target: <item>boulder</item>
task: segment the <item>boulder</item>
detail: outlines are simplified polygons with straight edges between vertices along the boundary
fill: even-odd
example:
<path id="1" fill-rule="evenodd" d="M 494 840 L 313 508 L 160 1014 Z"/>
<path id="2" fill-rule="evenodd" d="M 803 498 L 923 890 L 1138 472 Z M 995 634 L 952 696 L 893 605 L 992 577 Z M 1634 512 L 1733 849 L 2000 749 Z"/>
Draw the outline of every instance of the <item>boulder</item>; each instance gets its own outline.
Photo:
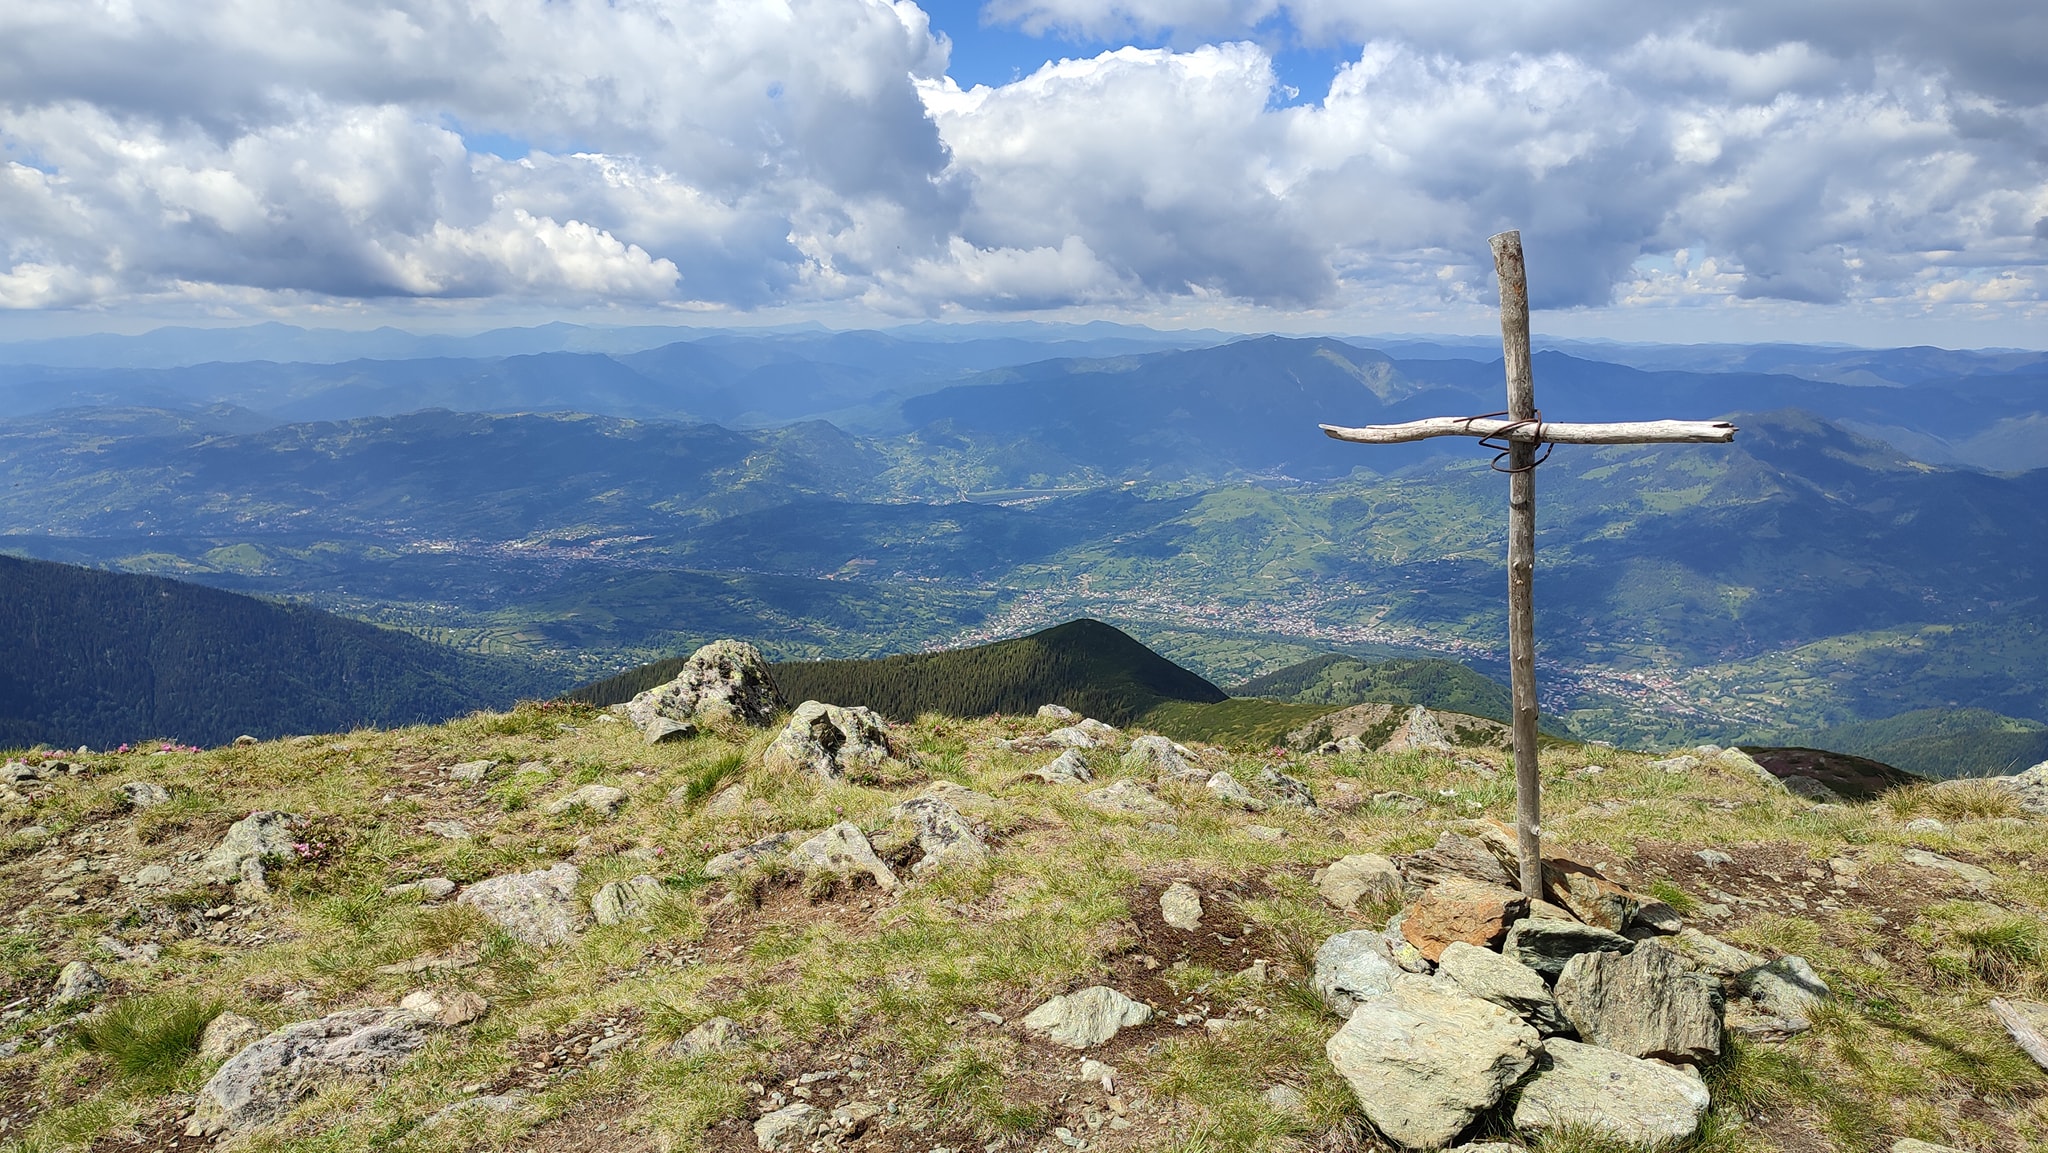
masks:
<path id="1" fill-rule="evenodd" d="M 1598 951 L 1626 953 L 1635 948 L 1635 942 L 1615 932 L 1590 926 L 1576 921 L 1550 918 L 1530 917 L 1519 921 L 1511 928 L 1502 946 L 1502 954 L 1520 961 L 1550 980 L 1555 980 L 1570 959 L 1581 954 Z"/>
<path id="2" fill-rule="evenodd" d="M 1428 890 L 1406 911 L 1401 933 L 1428 961 L 1437 961 L 1448 942 L 1459 941 L 1491 947 L 1502 941 L 1512 923 L 1526 914 L 1527 900 L 1512 889 L 1454 876 Z"/>
<path id="3" fill-rule="evenodd" d="M 675 679 L 637 695 L 626 706 L 626 715 L 644 734 L 657 717 L 677 723 L 737 722 L 765 728 L 786 704 L 773 680 L 764 657 L 754 646 L 735 640 L 717 640 L 700 648 L 687 660 Z"/>
<path id="4" fill-rule="evenodd" d="M 216 1062 L 231 1058 L 264 1035 L 264 1030 L 257 1022 L 234 1012 L 221 1012 L 210 1021 L 202 1032 L 198 1045 L 198 1055 L 203 1061 Z"/>
<path id="5" fill-rule="evenodd" d="M 836 779 L 851 771 L 875 770 L 894 755 L 882 717 L 865 707 L 848 708 L 807 700 L 797 707 L 786 726 L 763 753 L 763 764 L 770 768 L 785 768 L 808 772 L 824 779 Z"/>
<path id="6" fill-rule="evenodd" d="M 289 857 L 295 840 L 294 829 L 301 819 L 294 814 L 277 811 L 257 811 L 230 826 L 223 838 L 200 864 L 199 871 L 205 879 L 219 883 L 228 883 L 241 879 L 245 862 L 253 861 L 260 865 L 267 861 Z"/>
<path id="7" fill-rule="evenodd" d="M 754 1122 L 753 1129 L 758 1148 L 765 1153 L 787 1153 L 804 1148 L 812 1134 L 826 1115 L 820 1110 L 801 1101 L 765 1114 Z"/>
<path id="8" fill-rule="evenodd" d="M 390 1069 L 424 1045 L 429 1021 L 423 1016 L 398 1008 L 372 1008 L 347 1011 L 285 1027 L 251 1043 L 223 1064 L 198 1093 L 197 1106 L 185 1132 L 197 1138 L 223 1132 L 241 1133 L 273 1122 L 321 1086 L 346 1076 L 380 1080 Z"/>
<path id="9" fill-rule="evenodd" d="M 1258 782 L 1274 804 L 1286 807 L 1309 810 L 1318 808 L 1312 791 L 1306 783 L 1296 778 L 1280 772 L 1275 768 L 1268 766 L 1260 771 Z"/>
<path id="10" fill-rule="evenodd" d="M 1747 776 L 1769 790 L 1784 791 L 1788 783 L 1782 780 L 1748 754 L 1737 748 L 1727 748 L 1713 754 L 1713 760 L 1720 765 L 1739 774 Z"/>
<path id="11" fill-rule="evenodd" d="M 1191 931 L 1198 928 L 1204 911 L 1199 894 L 1193 887 L 1184 883 L 1175 883 L 1167 888 L 1160 897 L 1161 917 L 1170 927 L 1184 931 Z"/>
<path id="12" fill-rule="evenodd" d="M 892 819 L 909 820 L 916 830 L 916 842 L 924 854 L 912 867 L 913 874 L 922 876 L 935 869 L 950 865 L 974 865 L 987 861 L 989 849 L 968 820 L 950 803 L 928 792 L 895 806 L 889 814 Z"/>
<path id="13" fill-rule="evenodd" d="M 1804 1031 L 1811 1027 L 1811 1014 L 1816 1007 L 1832 997 L 1830 988 L 1802 957 L 1788 955 L 1739 974 L 1732 981 L 1738 999 L 1729 1006 L 1729 1026 L 1741 1034 L 1762 1036 L 1787 1035 Z"/>
<path id="14" fill-rule="evenodd" d="M 898 881 L 887 864 L 876 855 L 869 841 L 858 827 L 849 822 L 841 822 L 796 846 L 790 853 L 792 863 L 807 872 L 820 872 L 843 876 L 862 874 L 869 876 L 883 889 L 893 889 Z"/>
<path id="15" fill-rule="evenodd" d="M 474 908 L 517 940 L 545 948 L 568 940 L 576 933 L 581 921 L 581 912 L 574 897 L 581 873 L 571 864 L 561 863 L 544 870 L 496 876 L 468 886 L 457 902 Z"/>
<path id="16" fill-rule="evenodd" d="M 1381 751 L 1388 752 L 1412 751 L 1449 752 L 1453 749 L 1447 734 L 1431 712 L 1425 707 L 1418 705 L 1411 708 L 1398 728 L 1381 746 Z"/>
<path id="17" fill-rule="evenodd" d="M 1507 888 L 1517 888 L 1519 879 L 1482 839 L 1449 831 L 1441 833 L 1433 848 L 1393 858 L 1408 883 L 1426 887 L 1454 878 L 1461 878 Z"/>
<path id="18" fill-rule="evenodd" d="M 1533 1066 L 1543 1045 L 1536 1031 L 1511 1012 L 1428 979 L 1404 975 L 1389 992 L 1362 1003 L 1326 1045 L 1328 1060 L 1350 1085 L 1362 1110 L 1382 1134 L 1406 1149 L 1441 1149 L 1501 1099 Z"/>
<path id="19" fill-rule="evenodd" d="M 614 881 L 601 886 L 591 898 L 590 907 L 595 919 L 599 925 L 614 926 L 637 918 L 643 914 L 652 898 L 660 894 L 661 882 L 650 874 L 639 874 L 624 882 Z"/>
<path id="20" fill-rule="evenodd" d="M 1574 917 L 1588 925 L 1619 932 L 1629 927 L 1644 902 L 1622 886 L 1604 877 L 1589 865 L 1562 856 L 1544 860 L 1544 882 L 1549 899 L 1571 912 Z"/>
<path id="21" fill-rule="evenodd" d="M 1039 707 L 1036 714 L 1039 718 L 1063 721 L 1068 721 L 1076 719 L 1078 715 L 1072 709 L 1056 704 L 1046 704 Z"/>
<path id="22" fill-rule="evenodd" d="M 793 845 L 812 836 L 808 830 L 793 830 L 773 834 L 751 844 L 715 856 L 704 865 L 704 873 L 713 878 L 726 877 L 768 857 L 783 854 Z"/>
<path id="23" fill-rule="evenodd" d="M 1056 729 L 1044 734 L 1034 734 L 998 743 L 1003 747 L 1015 752 L 1040 752 L 1068 749 L 1088 750 L 1113 747 L 1122 735 L 1115 727 L 1091 718 L 1085 718 L 1075 724 Z"/>
<path id="24" fill-rule="evenodd" d="M 1195 753 L 1163 736 L 1147 735 L 1135 738 L 1121 760 L 1121 766 L 1127 772 L 1161 781 L 1176 780 L 1201 780 L 1207 775 L 1194 765 Z"/>
<path id="25" fill-rule="evenodd" d="M 1227 771 L 1218 771 L 1207 779 L 1206 788 L 1210 793 L 1225 804 L 1255 812 L 1264 811 L 1267 806 L 1240 783 Z"/>
<path id="26" fill-rule="evenodd" d="M 1383 934 L 1368 929 L 1335 934 L 1322 944 L 1315 955 L 1310 978 L 1310 987 L 1332 1011 L 1347 1017 L 1361 1004 L 1390 991 L 1403 972 L 1394 959 Z"/>
<path id="27" fill-rule="evenodd" d="M 1092 791 L 1082 797 L 1083 803 L 1100 811 L 1153 817 L 1169 817 L 1174 815 L 1173 807 L 1150 792 L 1146 786 L 1127 778 L 1117 781 L 1105 788 Z"/>
<path id="28" fill-rule="evenodd" d="M 1661 943 L 1684 957 L 1694 968 L 1724 980 L 1743 972 L 1764 966 L 1765 959 L 1696 929 L 1684 928 Z"/>
<path id="29" fill-rule="evenodd" d="M 670 1049 L 672 1055 L 681 1058 L 703 1057 L 736 1049 L 741 1045 L 741 1030 L 732 1019 L 717 1015 L 701 1023 L 673 1043 Z"/>
<path id="30" fill-rule="evenodd" d="M 1028 1014 L 1022 1022 L 1026 1030 L 1044 1035 L 1054 1043 L 1076 1050 L 1090 1048 L 1108 1041 L 1123 1028 L 1146 1024 L 1154 1014 L 1152 1008 L 1113 989 L 1098 985 L 1052 998 Z"/>
<path id="31" fill-rule="evenodd" d="M 1399 899 L 1403 890 L 1402 876 L 1392 860 L 1375 854 L 1357 854 L 1341 858 L 1315 874 L 1314 883 L 1326 901 L 1341 910 L 1354 911 L 1362 900 L 1381 901 Z"/>
<path id="32" fill-rule="evenodd" d="M 541 810 L 545 815 L 561 815 L 580 808 L 605 817 L 613 816 L 627 799 L 627 793 L 617 788 L 599 784 L 589 784 L 547 803 Z"/>
<path id="33" fill-rule="evenodd" d="M 448 774 L 452 779 L 465 783 L 478 783 L 483 781 L 496 762 L 489 760 L 474 760 L 453 765 L 448 770 Z"/>
<path id="34" fill-rule="evenodd" d="M 129 781 L 119 787 L 125 801 L 132 809 L 143 810 L 167 803 L 172 799 L 169 790 L 163 786 L 155 783 L 142 781 Z"/>
<path id="35" fill-rule="evenodd" d="M 109 989 L 108 981 L 91 965 L 83 961 L 72 961 L 62 967 L 55 982 L 50 1001 L 52 1007 L 86 1003 L 102 995 Z"/>
<path id="36" fill-rule="evenodd" d="M 1405 907 L 1390 918 L 1382 934 L 1389 955 L 1398 967 L 1406 972 L 1425 975 L 1434 972 L 1435 964 L 1426 957 L 1408 940 L 1402 929 L 1409 911 Z"/>
<path id="37" fill-rule="evenodd" d="M 1686 1140 L 1696 1133 L 1710 1105 L 1709 1092 L 1697 1073 L 1588 1044 L 1553 1038 L 1546 1044 L 1547 1066 L 1523 1087 L 1513 1112 L 1513 1126 L 1524 1137 L 1537 1138 L 1561 1130 L 1596 1133 L 1630 1146 L 1654 1146 Z"/>
<path id="38" fill-rule="evenodd" d="M 1545 1036 L 1567 1031 L 1569 1027 L 1542 976 L 1525 964 L 1482 947 L 1459 941 L 1447 944 L 1438 962 L 1438 973 L 1462 991 L 1515 1013 Z"/>
<path id="39" fill-rule="evenodd" d="M 1093 775 L 1086 761 L 1079 751 L 1070 749 L 1030 774 L 1050 784 L 1079 784 L 1092 782 Z"/>
<path id="40" fill-rule="evenodd" d="M 1633 1056 L 1699 1065 L 1719 1055 L 1723 1041 L 1722 998 L 1719 982 L 1692 969 L 1676 952 L 1650 940 L 1626 954 L 1606 951 L 1585 952 L 1570 959 L 1556 980 L 1556 1006 L 1584 1041 Z"/>

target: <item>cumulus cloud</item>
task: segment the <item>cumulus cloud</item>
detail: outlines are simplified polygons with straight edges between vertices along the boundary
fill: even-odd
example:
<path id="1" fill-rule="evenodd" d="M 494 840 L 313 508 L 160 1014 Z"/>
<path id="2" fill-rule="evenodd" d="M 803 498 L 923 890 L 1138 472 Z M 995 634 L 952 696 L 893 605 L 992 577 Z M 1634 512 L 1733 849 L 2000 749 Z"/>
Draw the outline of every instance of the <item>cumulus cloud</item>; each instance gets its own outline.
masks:
<path id="1" fill-rule="evenodd" d="M 1457 0 L 989 0 L 984 16 L 1045 37 L 1146 38 L 1175 47 L 1091 50 L 1000 86 L 963 86 L 947 76 L 950 42 L 910 0 L 302 0 L 13 0 L 0 20 L 0 308 L 114 307 L 146 299 L 280 300 L 444 297 L 753 308 L 835 301 L 892 314 L 1217 302 L 1283 310 L 1477 304 L 1491 297 L 1484 237 L 1506 226 L 1524 229 L 1537 305 L 1659 307 L 1712 301 L 1887 302 L 1898 308 L 2011 307 L 2041 302 L 2048 241 L 2048 16 L 2033 2 L 1974 0 L 1965 13 L 1899 0 L 1687 7 L 1563 0 L 1502 7 Z M 1272 52 L 1285 43 L 1343 46 L 1346 62 L 1323 91 L 1288 95 Z"/>

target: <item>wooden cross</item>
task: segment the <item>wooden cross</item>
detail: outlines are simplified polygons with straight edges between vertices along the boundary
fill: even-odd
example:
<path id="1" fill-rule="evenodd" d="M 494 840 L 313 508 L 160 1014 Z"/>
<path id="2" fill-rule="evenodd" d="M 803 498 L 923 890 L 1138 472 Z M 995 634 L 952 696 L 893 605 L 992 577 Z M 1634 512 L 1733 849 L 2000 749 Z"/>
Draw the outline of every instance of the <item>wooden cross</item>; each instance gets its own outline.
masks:
<path id="1" fill-rule="evenodd" d="M 1483 417 L 1437 417 L 1400 424 L 1351 428 L 1321 425 L 1331 438 L 1369 444 L 1399 443 L 1449 435 L 1473 436 L 1500 450 L 1493 467 L 1510 475 L 1509 567 L 1509 635 L 1513 713 L 1512 732 L 1517 791 L 1517 822 L 1521 891 L 1532 900 L 1544 897 L 1540 845 L 1540 779 L 1537 760 L 1538 710 L 1535 681 L 1532 592 L 1535 529 L 1534 470 L 1549 453 L 1538 456 L 1538 447 L 1560 444 L 1725 443 L 1732 441 L 1737 427 L 1725 422 L 1665 421 L 1579 424 L 1545 422 L 1534 402 L 1526 279 L 1519 231 L 1507 231 L 1490 238 L 1499 284 L 1508 411 Z"/>

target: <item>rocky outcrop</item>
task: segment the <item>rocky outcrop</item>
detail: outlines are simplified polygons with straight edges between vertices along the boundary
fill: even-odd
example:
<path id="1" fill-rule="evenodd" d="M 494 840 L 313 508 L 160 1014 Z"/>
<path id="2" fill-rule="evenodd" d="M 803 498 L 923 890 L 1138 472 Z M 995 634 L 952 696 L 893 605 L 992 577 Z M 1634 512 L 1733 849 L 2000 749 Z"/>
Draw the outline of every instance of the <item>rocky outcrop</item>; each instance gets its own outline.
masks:
<path id="1" fill-rule="evenodd" d="M 199 867 L 200 876 L 217 883 L 228 883 L 242 878 L 246 867 L 253 863 L 259 870 L 264 863 L 289 857 L 295 840 L 294 829 L 301 819 L 295 814 L 277 811 L 257 811 L 231 825 L 217 846 L 204 858 Z"/>
<path id="2" fill-rule="evenodd" d="M 1505 887 L 1454 877 L 1426 891 L 1406 912 L 1402 925 L 1403 937 L 1429 960 L 1436 962 L 1448 944 L 1455 941 L 1490 947 L 1502 942 L 1511 924 L 1526 913 L 1527 899 Z"/>
<path id="3" fill-rule="evenodd" d="M 734 722 L 765 728 L 786 705 L 761 653 L 753 645 L 729 639 L 715 641 L 696 650 L 673 680 L 635 696 L 625 707 L 626 716 L 645 734 L 657 717 L 677 725 Z"/>
<path id="4" fill-rule="evenodd" d="M 913 875 L 922 876 L 935 869 L 949 865 L 969 865 L 982 863 L 988 859 L 988 848 L 969 821 L 951 804 L 937 796 L 928 793 L 897 805 L 890 812 L 891 818 L 909 821 L 915 829 L 916 841 L 923 854 L 912 867 Z"/>
<path id="5" fill-rule="evenodd" d="M 1394 960 L 1383 933 L 1361 930 L 1335 934 L 1320 946 L 1314 958 L 1310 982 L 1311 988 L 1332 1011 L 1347 1017 L 1361 1004 L 1390 991 L 1404 972 Z"/>
<path id="6" fill-rule="evenodd" d="M 1162 736 L 1148 735 L 1135 738 L 1121 760 L 1121 766 L 1126 772 L 1160 781 L 1187 781 L 1204 779 L 1207 774 L 1195 765 L 1196 756 L 1192 751 Z"/>
<path id="7" fill-rule="evenodd" d="M 771 769 L 780 768 L 806 772 L 825 779 L 836 779 L 849 772 L 874 771 L 895 755 L 882 717 L 865 707 L 844 707 L 806 700 L 794 710 L 786 726 L 763 753 L 763 765 Z"/>
<path id="8" fill-rule="evenodd" d="M 1633 1056 L 1693 1064 L 1704 1063 L 1719 1055 L 1722 1045 L 1722 997 L 1718 981 L 1692 969 L 1678 954 L 1654 941 L 1644 942 L 1629 953 L 1591 952 L 1578 954 L 1566 964 L 1556 982 L 1556 1005 L 1584 1041 Z"/>
<path id="9" fill-rule="evenodd" d="M 1438 962 L 1438 973 L 1464 992 L 1512 1011 L 1547 1036 L 1567 1031 L 1570 1026 L 1560 1012 L 1551 991 L 1539 973 L 1518 961 L 1485 948 L 1461 942 L 1453 942 L 1446 946 Z"/>
<path id="10" fill-rule="evenodd" d="M 1348 1081 L 1361 1108 L 1381 1133 L 1407 1149 L 1441 1149 L 1495 1104 L 1533 1067 L 1543 1045 L 1536 1031 L 1508 1010 L 1426 979 L 1403 976 L 1388 993 L 1362 1003 L 1326 1045 L 1326 1054 L 1338 1073 Z"/>
<path id="11" fill-rule="evenodd" d="M 572 938 L 581 924 L 581 913 L 574 896 L 581 874 L 573 864 L 561 863 L 545 870 L 497 876 L 471 885 L 458 899 L 458 904 L 470 906 L 518 940 L 542 948 L 562 943 Z"/>
<path id="12" fill-rule="evenodd" d="M 1654 1061 L 1640 1059 L 1602 1047 L 1553 1038 L 1546 1045 L 1547 1066 L 1521 1089 L 1513 1115 L 1514 1128 L 1525 1137 L 1537 1138 L 1557 1130 L 1591 1131 L 1630 1146 L 1647 1147 L 1687 1140 L 1698 1130 L 1710 1104 L 1708 1089 L 1696 1073 Z"/>
<path id="13" fill-rule="evenodd" d="M 1173 807 L 1150 792 L 1145 786 L 1126 778 L 1117 781 L 1105 788 L 1092 791 L 1082 797 L 1083 804 L 1105 812 L 1154 817 L 1171 817 L 1174 813 Z"/>
<path id="14" fill-rule="evenodd" d="M 1093 772 L 1079 751 L 1069 749 L 1030 774 L 1050 784 L 1083 784 L 1093 781 Z"/>
<path id="15" fill-rule="evenodd" d="M 394 1007 L 351 1010 L 285 1027 L 247 1046 L 224 1064 L 199 1092 L 197 1106 L 185 1132 L 195 1137 L 244 1132 L 273 1122 L 323 1085 L 348 1076 L 380 1080 L 390 1069 L 425 1044 L 429 1020 L 418 1014 Z"/>
<path id="16" fill-rule="evenodd" d="M 1094 1047 L 1112 1039 L 1121 1029 L 1146 1024 L 1154 1014 L 1152 1008 L 1106 986 L 1093 986 L 1073 993 L 1053 997 L 1026 1016 L 1022 1023 L 1027 1030 L 1044 1035 L 1054 1043 L 1076 1050 Z"/>
<path id="17" fill-rule="evenodd" d="M 1000 746 L 1016 752 L 1046 752 L 1067 749 L 1089 750 L 1111 748 L 1119 741 L 1121 734 L 1115 727 L 1091 718 L 1085 718 L 1078 722 L 1043 734 L 1034 734 L 999 742 Z"/>
<path id="18" fill-rule="evenodd" d="M 1802 957 L 1787 955 L 1757 968 L 1738 974 L 1732 981 L 1737 999 L 1729 1005 L 1728 1025 L 1742 1034 L 1766 1036 L 1794 1034 L 1810 1028 L 1813 1011 L 1832 996 L 1830 988 Z"/>
<path id="19" fill-rule="evenodd" d="M 1410 709 L 1397 729 L 1381 746 L 1382 752 L 1422 751 L 1431 752 L 1450 752 L 1454 750 L 1446 732 L 1427 708 L 1417 705 Z"/>
<path id="20" fill-rule="evenodd" d="M 651 874 L 639 874 L 624 882 L 616 881 L 603 885 L 593 894 L 590 904 L 594 919 L 599 925 L 614 926 L 641 917 L 660 890 L 661 882 Z"/>
<path id="21" fill-rule="evenodd" d="M 560 815 L 578 809 L 609 818 L 626 802 L 627 795 L 624 791 L 614 787 L 591 783 L 544 805 L 541 810 L 544 815 Z"/>
<path id="22" fill-rule="evenodd" d="M 791 863 L 807 872 L 821 872 L 840 876 L 867 875 L 882 889 L 893 889 L 898 881 L 887 864 L 876 855 L 869 841 L 858 827 L 849 822 L 841 822 L 796 846 L 790 853 Z"/>

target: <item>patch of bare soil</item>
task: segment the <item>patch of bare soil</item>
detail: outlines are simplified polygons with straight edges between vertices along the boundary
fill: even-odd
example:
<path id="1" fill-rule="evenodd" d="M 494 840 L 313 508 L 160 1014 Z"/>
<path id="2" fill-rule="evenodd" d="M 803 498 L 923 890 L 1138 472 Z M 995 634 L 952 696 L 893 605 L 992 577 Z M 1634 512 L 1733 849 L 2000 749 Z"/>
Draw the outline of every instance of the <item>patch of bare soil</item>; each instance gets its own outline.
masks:
<path id="1" fill-rule="evenodd" d="M 26 1065 L 16 1065 L 10 1068 L 0 1068 L 0 1139 L 8 1138 L 19 1133 L 51 1107 L 47 1095 L 38 1087 L 33 1067 Z"/>

